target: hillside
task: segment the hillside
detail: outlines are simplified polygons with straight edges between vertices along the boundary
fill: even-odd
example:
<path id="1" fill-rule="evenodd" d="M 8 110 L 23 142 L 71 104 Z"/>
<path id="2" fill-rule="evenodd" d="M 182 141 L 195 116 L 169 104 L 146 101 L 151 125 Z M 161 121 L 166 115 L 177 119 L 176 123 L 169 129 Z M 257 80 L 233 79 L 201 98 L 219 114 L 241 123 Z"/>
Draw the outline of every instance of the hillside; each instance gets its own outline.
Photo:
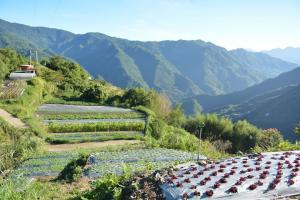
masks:
<path id="1" fill-rule="evenodd" d="M 246 121 L 233 122 L 226 118 L 210 114 L 187 118 L 182 112 L 180 106 L 172 107 L 168 99 L 152 90 L 148 91 L 141 88 L 121 89 L 103 81 L 89 79 L 89 75 L 79 64 L 61 57 L 54 56 L 41 65 L 34 62 L 38 77 L 19 85 L 25 91 L 14 96 L 4 95 L 0 101 L 0 107 L 24 122 L 26 126 L 22 129 L 16 128 L 7 123 L 8 117 L 0 118 L 0 195 L 2 199 L 23 199 L 27 200 L 38 199 L 131 199 L 132 195 L 144 200 L 145 194 L 153 199 L 163 199 L 160 183 L 157 182 L 157 172 L 163 173 L 165 169 L 176 167 L 179 163 L 196 162 L 197 156 L 196 152 L 201 151 L 199 157 L 201 162 L 207 159 L 223 159 L 230 156 L 236 156 L 237 152 L 252 153 L 266 151 L 292 150 L 300 147 L 282 140 L 281 132 L 271 129 L 263 131 Z M 10 49 L 0 49 L 0 60 L 5 68 L 0 74 L 4 82 L 9 82 L 4 78 L 21 63 L 29 61 Z M 208 176 L 199 170 L 199 174 L 184 173 L 186 177 L 191 175 L 193 180 L 202 179 L 201 175 Z M 196 136 L 200 123 L 204 124 L 201 144 Z M 216 166 L 209 160 L 210 164 L 214 167 L 207 167 L 200 165 L 202 171 L 213 171 Z M 11 94 L 11 89 L 3 85 L 0 90 Z M 220 162 L 216 162 L 219 168 L 224 168 Z M 207 190 L 203 186 L 200 192 Z M 190 180 L 186 179 L 181 184 Z M 244 158 L 240 162 L 245 162 Z"/>
<path id="2" fill-rule="evenodd" d="M 288 48 L 280 49 L 274 49 L 267 51 L 265 51 L 263 52 L 273 57 L 277 58 L 300 65 L 300 47 L 286 47 Z"/>
<path id="3" fill-rule="evenodd" d="M 28 49 L 38 49 L 41 56 L 46 56 L 57 54 L 73 59 L 82 65 L 89 73 L 95 77 L 103 79 L 120 87 L 132 87 L 137 86 L 147 88 L 153 88 L 168 95 L 174 101 L 187 97 L 202 94 L 214 95 L 219 94 L 224 94 L 244 89 L 250 86 L 289 70 L 294 69 L 296 65 L 276 59 L 261 53 L 255 53 L 235 51 L 228 51 L 225 49 L 208 42 L 204 42 L 200 40 L 188 41 L 181 40 L 177 41 L 145 42 L 131 41 L 112 37 L 99 33 L 75 34 L 62 30 L 39 27 L 32 27 L 0 20 L 0 47 L 12 47 L 18 50 L 18 52 L 28 55 Z"/>
<path id="4" fill-rule="evenodd" d="M 193 109 L 195 104 L 200 104 L 204 112 L 212 112 L 212 111 L 225 106 L 237 104 L 241 104 L 242 102 L 263 94 L 267 92 L 270 92 L 277 89 L 291 85 L 295 85 L 300 84 L 300 68 L 297 68 L 291 71 L 283 73 L 276 77 L 271 79 L 266 80 L 261 83 L 248 88 L 244 90 L 224 95 L 214 96 L 202 95 L 187 99 L 183 101 L 183 108 L 187 114 L 193 114 L 194 110 Z"/>
<path id="5" fill-rule="evenodd" d="M 229 117 L 235 121 L 242 119 L 245 119 L 251 123 L 261 128 L 266 128 L 273 127 L 279 129 L 283 133 L 285 139 L 293 140 L 300 139 L 294 133 L 294 129 L 296 125 L 300 120 L 300 109 L 299 105 L 300 99 L 300 85 L 295 86 L 290 86 L 279 89 L 268 93 L 262 94 L 256 97 L 237 105 L 229 106 L 215 111 L 220 115 Z"/>

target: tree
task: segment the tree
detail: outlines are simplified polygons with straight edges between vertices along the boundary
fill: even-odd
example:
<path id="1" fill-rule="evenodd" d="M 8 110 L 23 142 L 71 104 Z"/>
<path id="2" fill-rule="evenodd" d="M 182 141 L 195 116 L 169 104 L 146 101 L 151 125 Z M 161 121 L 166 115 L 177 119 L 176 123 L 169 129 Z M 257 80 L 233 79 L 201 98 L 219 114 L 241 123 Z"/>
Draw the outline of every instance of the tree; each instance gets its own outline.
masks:
<path id="1" fill-rule="evenodd" d="M 168 116 L 170 113 L 172 109 L 172 104 L 168 97 L 166 95 L 157 93 L 158 92 L 152 91 L 151 92 L 151 97 L 152 95 L 150 109 L 154 111 L 157 115 L 164 118 Z"/>
<path id="2" fill-rule="evenodd" d="M 167 117 L 166 119 L 167 123 L 175 127 L 181 127 L 185 121 L 186 119 L 181 106 L 180 104 L 177 104 L 175 107 L 170 113 Z"/>
<path id="3" fill-rule="evenodd" d="M 283 138 L 281 133 L 275 128 L 268 128 L 270 129 L 265 129 L 260 132 L 262 133 L 258 135 L 258 139 L 257 140 L 258 146 L 264 148 L 264 149 L 268 149 L 268 148 L 277 146 L 279 143 L 283 141 Z"/>
<path id="4" fill-rule="evenodd" d="M 122 95 L 122 100 L 126 106 L 131 107 L 133 107 L 141 105 L 147 107 L 149 107 L 151 104 L 151 96 L 149 92 L 147 92 L 142 88 L 134 88 L 127 90 L 123 96 Z"/>
<path id="5" fill-rule="evenodd" d="M 298 135 L 300 136 L 300 121 L 296 126 L 294 132 Z"/>
<path id="6" fill-rule="evenodd" d="M 90 84 L 90 86 L 82 93 L 81 98 L 89 101 L 100 102 L 105 102 L 109 96 L 108 92 L 104 86 L 102 84 L 98 83 L 92 83 L 94 84 Z"/>

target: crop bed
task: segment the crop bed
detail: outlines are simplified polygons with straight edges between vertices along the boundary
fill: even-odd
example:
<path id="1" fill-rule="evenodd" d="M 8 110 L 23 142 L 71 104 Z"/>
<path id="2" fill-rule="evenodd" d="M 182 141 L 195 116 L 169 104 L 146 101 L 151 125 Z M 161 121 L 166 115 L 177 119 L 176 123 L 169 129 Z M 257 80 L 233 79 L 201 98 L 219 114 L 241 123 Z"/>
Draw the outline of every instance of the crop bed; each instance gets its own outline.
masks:
<path id="1" fill-rule="evenodd" d="M 90 142 L 94 141 L 101 142 L 99 141 L 119 140 L 127 140 L 140 139 L 144 136 L 142 132 L 128 131 L 124 131 L 126 132 L 89 132 L 69 133 L 52 133 L 48 135 L 50 135 L 47 139 L 47 141 L 53 144 L 73 143 Z"/>
<path id="2" fill-rule="evenodd" d="M 71 143 L 108 141 L 109 140 L 124 140 L 141 139 L 145 128 L 145 116 L 143 113 L 129 109 L 105 106 L 84 106 L 76 105 L 54 104 L 45 104 L 40 106 L 37 112 L 38 115 L 43 118 L 44 123 L 48 128 L 49 134 L 47 141 L 53 144 Z"/>
<path id="3" fill-rule="evenodd" d="M 44 114 L 48 113 L 46 114 L 69 113 L 115 113 L 123 113 L 134 112 L 133 110 L 129 109 L 121 108 L 117 107 L 103 106 L 85 106 L 75 105 L 55 104 L 44 104 L 38 108 L 38 113 Z"/>
<path id="4" fill-rule="evenodd" d="M 103 176 L 107 174 L 122 174 L 124 165 L 130 168 L 134 171 L 139 171 L 151 168 L 156 170 L 161 168 L 168 167 L 181 162 L 191 161 L 196 159 L 196 155 L 192 153 L 182 151 L 167 149 L 157 148 L 152 149 L 142 149 L 122 151 L 112 152 L 100 152 L 90 156 L 89 160 L 91 164 L 90 170 L 86 171 L 85 175 L 90 178 L 97 178 Z"/>
<path id="5" fill-rule="evenodd" d="M 38 112 L 38 114 L 42 116 L 43 119 L 48 120 L 55 120 L 74 119 L 140 119 L 146 117 L 142 113 L 134 111 L 131 111 L 127 112 L 99 112 L 101 113 L 93 112 L 89 112 L 85 113 L 85 112 L 80 113 L 70 112 L 66 113 L 48 112 Z"/>
<path id="6" fill-rule="evenodd" d="M 27 84 L 26 85 L 26 81 L 22 80 L 18 80 L 14 81 L 5 81 L 0 89 L 0 99 L 13 99 L 18 97 L 22 95 L 24 91 Z"/>
<path id="7" fill-rule="evenodd" d="M 105 122 L 85 123 L 65 123 L 67 124 L 61 123 L 52 123 L 48 124 L 48 130 L 53 133 L 68 132 L 89 132 L 110 131 L 143 131 L 145 127 L 145 122 L 143 121 L 139 121 L 137 122 Z"/>
<path id="8" fill-rule="evenodd" d="M 78 157 L 78 153 L 74 152 L 64 152 L 62 153 L 48 153 L 41 156 L 34 157 L 29 159 L 25 161 L 13 172 L 12 176 L 17 176 L 36 177 L 53 176 L 57 176 L 71 160 L 76 158 Z"/>
<path id="9" fill-rule="evenodd" d="M 193 164 L 182 166 L 174 171 L 173 174 L 166 175 L 165 179 L 165 183 L 160 186 L 167 200 L 180 199 L 198 199 L 202 198 L 231 199 L 269 199 L 276 198 L 276 196 L 287 196 L 300 194 L 300 151 L 294 151 L 292 152 L 288 152 L 268 153 L 252 155 L 245 157 L 233 158 L 201 166 Z"/>

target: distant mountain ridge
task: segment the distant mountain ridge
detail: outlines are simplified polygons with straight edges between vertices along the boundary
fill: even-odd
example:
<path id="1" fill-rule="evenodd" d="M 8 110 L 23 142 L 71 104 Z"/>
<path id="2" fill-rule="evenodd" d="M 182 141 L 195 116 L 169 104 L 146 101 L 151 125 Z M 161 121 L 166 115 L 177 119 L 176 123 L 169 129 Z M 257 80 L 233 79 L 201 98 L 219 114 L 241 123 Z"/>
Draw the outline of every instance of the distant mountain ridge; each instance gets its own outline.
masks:
<path id="1" fill-rule="evenodd" d="M 11 47 L 23 54 L 28 54 L 28 49 L 38 49 L 41 55 L 46 56 L 56 54 L 71 58 L 81 64 L 92 76 L 102 78 L 109 82 L 121 87 L 130 87 L 137 86 L 147 88 L 152 88 L 167 94 L 174 101 L 178 101 L 184 98 L 202 94 L 207 94 L 211 95 L 224 94 L 241 90 L 296 67 L 297 65 L 279 60 L 262 53 L 255 53 L 242 50 L 226 51 L 228 50 L 210 43 L 199 40 L 189 41 L 182 40 L 176 41 L 147 42 L 133 41 L 112 37 L 99 33 L 74 34 L 70 32 L 57 29 L 38 27 L 32 27 L 0 20 L 0 47 Z"/>
<path id="2" fill-rule="evenodd" d="M 286 86 L 296 85 L 300 84 L 300 67 L 299 67 L 291 71 L 283 73 L 276 77 L 271 79 L 266 80 L 259 84 L 250 87 L 244 90 L 228 94 L 215 96 L 205 95 L 201 95 L 190 98 L 183 100 L 183 107 L 187 115 L 188 114 L 193 114 L 193 103 L 196 102 L 201 105 L 204 112 L 212 112 L 214 111 L 230 105 L 237 105 L 249 100 L 257 96 L 263 95 L 264 93 L 271 92 L 278 89 L 288 87 Z"/>
<path id="3" fill-rule="evenodd" d="M 255 97 L 238 105 L 232 106 L 228 106 L 218 110 L 214 111 L 221 115 L 229 117 L 235 121 L 245 119 L 250 122 L 261 128 L 276 128 L 280 130 L 283 134 L 284 138 L 293 141 L 300 139 L 294 132 L 295 125 L 300 122 L 300 108 L 299 104 L 300 100 L 300 84 L 295 86 L 289 86 L 277 89 Z"/>
<path id="4" fill-rule="evenodd" d="M 250 122 L 261 128 L 278 128 L 283 134 L 285 139 L 293 140 L 300 139 L 294 134 L 293 130 L 297 122 L 300 122 L 300 108 L 299 104 L 300 100 L 300 66 L 292 71 L 283 73 L 274 78 L 266 80 L 261 83 L 248 88 L 244 90 L 224 95 L 215 96 L 201 95 L 193 98 L 189 98 L 183 101 L 183 108 L 187 114 L 193 114 L 195 107 L 201 107 L 204 112 L 210 112 L 231 118 L 235 121 L 245 119 Z"/>
<path id="5" fill-rule="evenodd" d="M 299 65 L 300 65 L 300 47 L 286 47 L 288 48 L 280 49 L 273 49 L 268 51 L 264 51 L 264 53 L 265 53 L 273 57 L 274 57 L 290 62 L 295 63 Z"/>

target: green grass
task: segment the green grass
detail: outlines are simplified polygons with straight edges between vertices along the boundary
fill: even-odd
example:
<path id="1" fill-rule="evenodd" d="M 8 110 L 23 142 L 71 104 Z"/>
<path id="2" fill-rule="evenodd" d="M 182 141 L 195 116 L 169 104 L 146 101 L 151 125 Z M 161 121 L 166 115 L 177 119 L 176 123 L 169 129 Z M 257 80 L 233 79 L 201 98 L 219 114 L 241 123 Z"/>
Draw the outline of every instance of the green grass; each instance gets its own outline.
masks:
<path id="1" fill-rule="evenodd" d="M 142 139 L 144 135 L 140 132 L 80 132 L 78 133 L 54 133 L 50 134 L 46 141 L 52 144 L 74 143 L 92 142 L 96 142 L 114 140 L 125 140 Z"/>
<path id="2" fill-rule="evenodd" d="M 143 131 L 145 126 L 145 122 L 99 122 L 97 123 L 92 123 L 72 124 L 51 123 L 48 126 L 49 133 L 50 132 L 56 133 L 65 132 L 88 132 L 109 131 Z"/>

